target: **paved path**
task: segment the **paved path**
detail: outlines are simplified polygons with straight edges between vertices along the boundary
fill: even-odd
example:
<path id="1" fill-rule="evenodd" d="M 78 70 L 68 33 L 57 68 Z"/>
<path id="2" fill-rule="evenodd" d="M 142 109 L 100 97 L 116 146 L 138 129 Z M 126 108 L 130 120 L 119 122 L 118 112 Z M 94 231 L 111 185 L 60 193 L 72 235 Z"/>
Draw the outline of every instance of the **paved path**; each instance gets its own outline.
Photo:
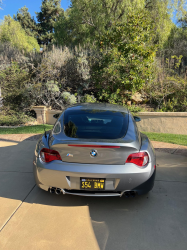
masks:
<path id="1" fill-rule="evenodd" d="M 186 214 L 187 202 L 187 157 L 182 155 L 177 155 L 177 147 L 173 148 L 169 145 L 165 145 L 157 143 L 157 173 L 154 189 L 147 195 L 141 196 L 129 199 L 125 198 L 113 197 L 107 198 L 81 197 L 66 195 L 53 195 L 40 189 L 35 186 L 32 170 L 32 157 L 36 142 L 34 137 L 23 135 L 19 137 L 17 135 L 13 137 L 0 138 L 0 249 L 3 250 L 59 250 L 99 250 L 129 250 L 133 249 L 140 250 L 186 250 L 187 242 L 187 218 Z M 170 153 L 163 152 L 163 148 L 165 150 Z"/>

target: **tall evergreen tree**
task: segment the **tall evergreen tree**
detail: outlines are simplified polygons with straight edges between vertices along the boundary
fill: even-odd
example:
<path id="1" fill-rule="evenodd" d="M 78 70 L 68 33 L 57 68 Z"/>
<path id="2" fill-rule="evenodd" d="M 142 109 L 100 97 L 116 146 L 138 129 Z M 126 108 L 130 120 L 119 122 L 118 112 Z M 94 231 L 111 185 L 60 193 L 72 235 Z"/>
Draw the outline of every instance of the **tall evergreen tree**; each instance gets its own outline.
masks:
<path id="1" fill-rule="evenodd" d="M 42 3 L 40 12 L 36 12 L 36 15 L 38 23 L 39 33 L 38 42 L 39 44 L 48 45 L 54 41 L 54 26 L 56 21 L 58 20 L 59 16 L 63 11 L 63 10 L 60 5 L 61 1 L 62 0 L 43 0 Z"/>
<path id="2" fill-rule="evenodd" d="M 22 27 L 25 31 L 27 35 L 32 36 L 34 36 L 36 39 L 38 36 L 38 35 L 36 23 L 33 16 L 31 19 L 31 16 L 29 12 L 28 13 L 28 8 L 25 6 L 23 7 L 22 8 L 18 10 L 17 14 L 13 16 L 13 17 L 15 21 L 19 21 Z"/>

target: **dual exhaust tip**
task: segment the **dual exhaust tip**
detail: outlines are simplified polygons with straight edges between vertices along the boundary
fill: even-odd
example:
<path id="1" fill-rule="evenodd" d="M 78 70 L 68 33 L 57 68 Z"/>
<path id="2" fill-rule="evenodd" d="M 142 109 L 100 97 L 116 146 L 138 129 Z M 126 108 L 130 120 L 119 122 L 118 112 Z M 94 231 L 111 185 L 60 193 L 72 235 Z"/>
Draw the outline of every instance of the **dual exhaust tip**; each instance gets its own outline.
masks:
<path id="1" fill-rule="evenodd" d="M 50 189 L 49 187 L 49 191 L 51 194 L 55 194 L 54 193 L 58 195 L 60 195 L 62 191 L 60 188 L 51 187 Z"/>
<path id="2" fill-rule="evenodd" d="M 125 191 L 124 194 L 125 197 L 127 198 L 131 197 L 135 197 L 136 195 L 136 191 Z"/>

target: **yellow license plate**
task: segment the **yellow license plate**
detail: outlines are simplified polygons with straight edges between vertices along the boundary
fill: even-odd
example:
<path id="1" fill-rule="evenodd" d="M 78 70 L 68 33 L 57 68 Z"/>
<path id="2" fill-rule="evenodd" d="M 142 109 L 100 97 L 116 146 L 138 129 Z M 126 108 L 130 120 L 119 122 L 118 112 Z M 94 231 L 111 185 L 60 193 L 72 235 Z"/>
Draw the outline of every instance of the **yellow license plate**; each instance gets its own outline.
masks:
<path id="1" fill-rule="evenodd" d="M 105 179 L 95 179 L 97 178 L 93 179 L 85 178 L 80 178 L 80 189 L 87 190 L 105 190 Z"/>

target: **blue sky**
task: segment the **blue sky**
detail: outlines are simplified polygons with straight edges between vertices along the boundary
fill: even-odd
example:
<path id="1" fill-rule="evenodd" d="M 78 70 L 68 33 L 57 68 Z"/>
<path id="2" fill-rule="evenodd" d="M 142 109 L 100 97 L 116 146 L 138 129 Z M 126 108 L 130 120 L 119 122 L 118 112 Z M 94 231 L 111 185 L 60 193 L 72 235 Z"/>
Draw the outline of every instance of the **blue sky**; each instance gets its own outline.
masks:
<path id="1" fill-rule="evenodd" d="M 0 10 L 0 20 L 3 20 L 4 16 L 9 14 L 9 15 L 13 17 L 13 14 L 16 14 L 19 8 L 26 6 L 29 10 L 30 14 L 35 17 L 35 12 L 39 12 L 40 11 L 40 7 L 42 2 L 42 0 L 3 0 L 3 4 L 2 9 L 4 10 Z M 61 7 L 65 10 L 67 9 L 70 4 L 70 0 L 62 0 L 61 3 Z"/>

